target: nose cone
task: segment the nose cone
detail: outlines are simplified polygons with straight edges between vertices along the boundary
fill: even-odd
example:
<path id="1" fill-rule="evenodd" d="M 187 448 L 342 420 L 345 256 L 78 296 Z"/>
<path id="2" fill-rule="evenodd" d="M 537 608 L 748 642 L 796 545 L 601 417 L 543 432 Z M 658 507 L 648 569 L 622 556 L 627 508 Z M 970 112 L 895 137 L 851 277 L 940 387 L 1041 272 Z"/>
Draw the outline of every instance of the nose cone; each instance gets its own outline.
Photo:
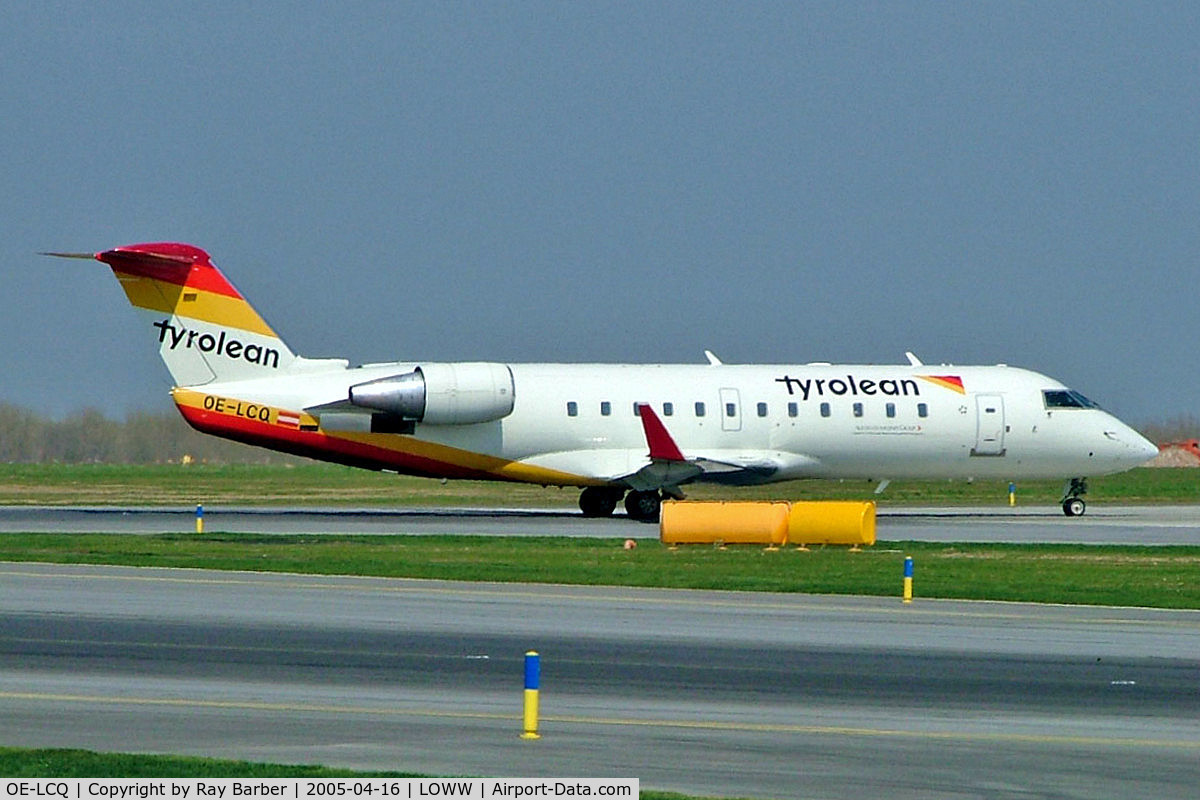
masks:
<path id="1" fill-rule="evenodd" d="M 1158 447 L 1136 431 L 1121 422 L 1120 426 L 1114 435 L 1106 431 L 1106 435 L 1120 443 L 1121 447 L 1117 456 L 1124 469 L 1130 469 L 1144 464 L 1158 455 Z"/>
<path id="2" fill-rule="evenodd" d="M 1132 448 L 1137 451 L 1137 456 L 1138 460 L 1135 466 L 1143 464 L 1157 456 L 1159 452 L 1159 447 L 1141 435 L 1134 432 L 1134 435 L 1138 438 Z"/>

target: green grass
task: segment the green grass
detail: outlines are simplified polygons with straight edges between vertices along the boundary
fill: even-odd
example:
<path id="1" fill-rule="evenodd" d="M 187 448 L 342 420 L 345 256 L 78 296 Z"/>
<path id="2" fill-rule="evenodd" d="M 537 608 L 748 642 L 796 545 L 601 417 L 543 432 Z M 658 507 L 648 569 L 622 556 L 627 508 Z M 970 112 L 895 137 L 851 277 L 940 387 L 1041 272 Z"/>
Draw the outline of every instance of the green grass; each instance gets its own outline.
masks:
<path id="1" fill-rule="evenodd" d="M 326 464 L 283 466 L 194 464 L 145 466 L 115 465 L 0 464 L 0 505 L 288 505 L 577 507 L 578 490 L 523 484 L 433 480 L 366 471 Z M 693 499 L 877 499 L 881 505 L 1005 505 L 1008 498 L 1008 482 L 994 481 L 896 481 L 877 497 L 874 483 L 863 481 L 792 481 L 758 487 L 733 488 L 702 485 L 685 487 Z M 1140 469 L 1090 480 L 1089 502 L 1154 503 L 1200 503 L 1200 469 Z M 1056 504 L 1062 496 L 1063 481 L 1040 481 L 1019 484 L 1017 497 L 1022 505 Z"/>
<path id="2" fill-rule="evenodd" d="M 723 551 L 694 547 L 673 552 L 652 542 L 626 553 L 615 540 L 471 537 L 470 520 L 464 520 L 461 537 L 174 535 L 148 536 L 88 535 L 8 535 L 0 538 L 0 559 L 371 575 L 477 581 L 525 581 L 693 588 L 888 595 L 896 591 L 896 548 L 919 556 L 918 592 L 921 596 L 1200 608 L 1200 577 L 1194 548 L 1123 548 L 983 545 L 883 544 L 858 555 L 839 549 L 770 553 L 754 547 Z M 577 491 L 527 485 L 460 481 L 445 483 L 319 464 L 295 467 L 227 466 L 10 465 L 0 465 L 0 504 L 269 504 L 385 506 L 394 505 L 575 506 Z M 1095 503 L 1200 502 L 1200 469 L 1140 469 L 1093 481 L 1089 500 Z M 879 499 L 882 505 L 929 504 L 1004 506 L 1007 502 L 1007 482 L 898 482 Z M 694 487 L 690 494 L 697 498 L 787 499 L 791 498 L 842 499 L 874 497 L 867 482 L 809 481 L 746 488 Z M 1021 505 L 1056 504 L 1062 487 L 1056 481 L 1018 486 Z"/>
<path id="3" fill-rule="evenodd" d="M 624 550 L 622 540 L 557 537 L 256 535 L 210 533 L 153 535 L 93 534 L 13 534 L 0 537 L 0 560 L 379 576 L 467 581 L 517 582 L 888 596 L 900 594 L 903 556 L 914 557 L 916 595 L 926 597 L 1173 608 L 1200 608 L 1200 547 L 1156 547 L 998 544 L 880 543 L 859 553 L 832 547 L 800 552 L 791 547 L 772 552 L 756 546 L 728 547 L 690 546 L 672 550 L 655 541 L 643 541 L 635 550 Z"/>
<path id="4" fill-rule="evenodd" d="M 29 749 L 0 747 L 0 778 L 192 778 L 369 778 L 373 777 L 404 778 L 429 777 L 413 773 L 391 772 L 359 772 L 329 768 L 317 765 L 286 765 L 189 757 L 136 754 L 104 753 L 72 749 Z M 639 796 L 643 800 L 689 800 L 686 795 L 642 789 Z"/>
<path id="5" fill-rule="evenodd" d="M 858 554 L 839 548 L 769 552 L 757 547 L 686 547 L 673 551 L 649 540 L 626 552 L 618 539 L 439 536 L 257 536 L 211 533 L 204 535 L 16 534 L 0 537 L 0 560 L 185 567 L 325 574 L 351 574 L 474 581 L 508 581 L 900 596 L 903 556 L 914 557 L 916 601 L 933 597 L 1200 609 L 1200 547 L 1119 547 L 883 542 Z M 0 465 L 0 504 L 77 505 L 351 505 L 355 506 L 438 505 L 575 507 L 578 491 L 513 484 L 432 481 L 317 464 L 296 467 L 216 466 L 12 465 Z M 0 775 L 8 777 L 350 777 L 371 775 L 311 766 L 258 764 L 183 757 L 0 748 Z M 868 482 L 805 481 L 742 489 L 695 487 L 688 494 L 697 499 L 878 499 L 882 505 L 1006 505 L 1007 482 L 898 481 L 879 499 Z M 1200 469 L 1141 469 L 1091 481 L 1090 503 L 1200 503 Z M 1020 484 L 1017 494 L 1022 505 L 1057 504 L 1061 493 L 1060 481 Z M 643 791 L 642 798 L 685 800 L 682 795 Z"/>
<path id="6" fill-rule="evenodd" d="M 0 748 L 0 776 L 11 778 L 234 778 L 408 777 L 421 777 L 410 773 L 360 773 L 314 765 L 281 765 L 177 756 L 111 753 L 101 753 L 72 749 L 42 749 Z"/>

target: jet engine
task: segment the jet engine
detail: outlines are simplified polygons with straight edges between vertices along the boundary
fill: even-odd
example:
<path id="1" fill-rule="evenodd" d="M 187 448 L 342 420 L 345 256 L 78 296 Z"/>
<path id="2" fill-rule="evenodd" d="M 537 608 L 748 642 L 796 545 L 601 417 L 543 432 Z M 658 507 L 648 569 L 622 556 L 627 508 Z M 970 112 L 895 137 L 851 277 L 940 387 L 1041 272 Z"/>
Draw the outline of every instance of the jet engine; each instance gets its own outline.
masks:
<path id="1" fill-rule="evenodd" d="M 514 408 L 515 390 L 511 369 L 505 364 L 479 362 L 462 363 L 437 363 L 421 365 L 410 372 L 378 379 L 351 386 L 349 390 L 349 401 L 353 405 L 432 425 L 455 425 L 487 422 L 500 419 L 510 414 Z"/>

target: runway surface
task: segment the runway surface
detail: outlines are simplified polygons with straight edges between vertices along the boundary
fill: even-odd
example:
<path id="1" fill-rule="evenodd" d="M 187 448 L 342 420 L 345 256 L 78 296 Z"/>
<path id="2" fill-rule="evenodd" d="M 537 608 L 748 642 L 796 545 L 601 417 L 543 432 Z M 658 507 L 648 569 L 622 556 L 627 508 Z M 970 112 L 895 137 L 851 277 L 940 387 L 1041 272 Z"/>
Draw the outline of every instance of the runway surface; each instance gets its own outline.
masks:
<path id="1" fill-rule="evenodd" d="M 1094 504 L 1083 518 L 1066 518 L 1058 507 L 928 508 L 881 508 L 878 513 L 878 538 L 888 540 L 1007 542 L 1054 542 L 1100 544 L 1200 545 L 1200 505 L 1128 507 Z M 658 527 L 632 521 L 622 516 L 609 519 L 585 519 L 578 511 L 545 509 L 458 509 L 222 508 L 205 508 L 205 528 L 209 531 L 259 533 L 447 534 L 568 536 L 658 538 Z M 196 508 L 24 507 L 0 506 L 0 532 L 108 532 L 143 533 L 194 531 Z"/>
<path id="2" fill-rule="evenodd" d="M 1200 777 L 1200 612 L 923 601 L 906 606 L 893 599 L 486 584 L 0 563 L 0 744 L 175 753 L 443 774 L 530 776 L 638 776 L 645 787 L 724 796 L 944 798 L 954 797 L 1193 798 Z M 532 647 L 542 652 L 542 740 L 521 740 L 522 654 Z"/>

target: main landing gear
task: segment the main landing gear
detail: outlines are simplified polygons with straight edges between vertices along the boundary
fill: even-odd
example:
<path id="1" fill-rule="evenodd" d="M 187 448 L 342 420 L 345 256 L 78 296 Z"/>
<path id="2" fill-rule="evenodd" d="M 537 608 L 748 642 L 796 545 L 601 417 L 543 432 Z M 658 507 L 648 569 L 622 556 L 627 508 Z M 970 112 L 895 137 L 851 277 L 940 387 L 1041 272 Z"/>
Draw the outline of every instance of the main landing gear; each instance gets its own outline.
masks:
<path id="1" fill-rule="evenodd" d="M 579 504 L 585 517 L 602 517 L 611 516 L 623 495 L 625 509 L 630 518 L 643 522 L 658 522 L 661 505 L 661 494 L 658 490 L 640 491 L 630 491 L 627 495 L 623 489 L 610 487 L 585 487 L 580 495 Z"/>
<path id="2" fill-rule="evenodd" d="M 585 517 L 604 517 L 612 515 L 625 490 L 617 488 L 592 486 L 584 488 L 580 496 L 579 505 Z"/>
<path id="3" fill-rule="evenodd" d="M 661 494 L 656 490 L 648 491 L 631 491 L 625 496 L 624 504 L 629 517 L 638 521 L 651 523 L 658 522 L 661 508 Z"/>
<path id="4" fill-rule="evenodd" d="M 1064 498 L 1062 502 L 1062 508 L 1065 515 L 1069 517 L 1082 516 L 1086 510 L 1086 504 L 1081 495 L 1088 493 L 1086 478 L 1072 478 L 1068 483 L 1064 493 Z"/>

